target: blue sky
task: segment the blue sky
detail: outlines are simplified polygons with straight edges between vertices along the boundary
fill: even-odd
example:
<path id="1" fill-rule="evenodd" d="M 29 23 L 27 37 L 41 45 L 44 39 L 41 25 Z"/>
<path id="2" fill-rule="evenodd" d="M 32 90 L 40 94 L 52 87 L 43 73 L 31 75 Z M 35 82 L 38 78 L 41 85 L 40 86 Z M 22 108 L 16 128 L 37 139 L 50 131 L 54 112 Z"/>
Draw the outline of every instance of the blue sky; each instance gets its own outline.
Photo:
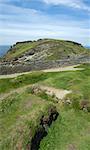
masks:
<path id="1" fill-rule="evenodd" d="M 10 45 L 17 42 L 18 41 L 39 39 L 40 38 L 54 38 L 59 39 L 72 40 L 83 44 L 84 45 L 90 45 L 90 0 L 0 0 L 0 43 L 1 45 L 10 44 Z"/>

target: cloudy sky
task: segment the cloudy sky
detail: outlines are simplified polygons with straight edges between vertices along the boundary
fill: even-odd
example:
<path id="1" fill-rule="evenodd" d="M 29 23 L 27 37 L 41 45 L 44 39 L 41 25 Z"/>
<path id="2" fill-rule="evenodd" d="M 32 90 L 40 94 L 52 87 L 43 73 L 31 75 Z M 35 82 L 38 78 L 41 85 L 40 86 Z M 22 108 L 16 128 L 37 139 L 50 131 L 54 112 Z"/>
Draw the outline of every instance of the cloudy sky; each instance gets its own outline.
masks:
<path id="1" fill-rule="evenodd" d="M 71 40 L 81 43 L 84 45 L 90 45 L 90 0 L 0 0 L 0 43 L 1 45 L 17 43 L 15 42 L 19 41 L 28 40 L 32 40 L 40 38 L 53 38 Z"/>

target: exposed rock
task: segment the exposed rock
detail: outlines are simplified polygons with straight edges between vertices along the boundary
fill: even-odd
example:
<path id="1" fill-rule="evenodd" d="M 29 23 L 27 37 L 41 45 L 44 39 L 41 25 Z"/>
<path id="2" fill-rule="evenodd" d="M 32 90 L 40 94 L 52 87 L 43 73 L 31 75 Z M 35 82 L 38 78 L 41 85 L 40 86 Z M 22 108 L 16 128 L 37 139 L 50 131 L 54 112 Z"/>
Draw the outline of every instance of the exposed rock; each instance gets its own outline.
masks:
<path id="1" fill-rule="evenodd" d="M 90 51 L 89 51 L 86 49 L 80 44 L 72 41 L 56 40 L 50 39 L 40 39 L 36 41 L 28 41 L 18 42 L 12 46 L 5 56 L 2 59 L 0 65 L 0 74 L 9 74 L 22 72 L 34 70 L 40 70 L 53 68 L 57 68 L 61 66 L 75 65 L 77 64 L 90 62 Z M 12 64 L 12 66 L 8 65 L 11 64 Z M 25 46 L 26 44 L 26 48 Z M 4 67 L 4 71 L 3 69 Z M 17 52 L 18 51 L 20 52 Z"/>
<path id="2" fill-rule="evenodd" d="M 34 55 L 35 54 L 35 50 L 33 49 L 31 50 L 27 50 L 29 51 L 25 53 L 26 56 L 30 55 Z"/>

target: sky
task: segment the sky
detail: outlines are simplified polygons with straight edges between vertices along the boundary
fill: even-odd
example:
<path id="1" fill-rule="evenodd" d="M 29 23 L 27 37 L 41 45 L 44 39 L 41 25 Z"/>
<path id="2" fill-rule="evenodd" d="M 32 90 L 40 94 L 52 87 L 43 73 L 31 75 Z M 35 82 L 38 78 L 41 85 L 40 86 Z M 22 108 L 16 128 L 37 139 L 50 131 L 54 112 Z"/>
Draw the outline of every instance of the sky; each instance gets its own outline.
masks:
<path id="1" fill-rule="evenodd" d="M 7 45 L 7 44 L 11 45 L 17 42 L 17 41 L 36 40 L 40 38 L 48 38 L 61 39 L 75 41 L 81 43 L 81 44 L 90 46 L 90 0 L 0 0 L 0 45 Z"/>

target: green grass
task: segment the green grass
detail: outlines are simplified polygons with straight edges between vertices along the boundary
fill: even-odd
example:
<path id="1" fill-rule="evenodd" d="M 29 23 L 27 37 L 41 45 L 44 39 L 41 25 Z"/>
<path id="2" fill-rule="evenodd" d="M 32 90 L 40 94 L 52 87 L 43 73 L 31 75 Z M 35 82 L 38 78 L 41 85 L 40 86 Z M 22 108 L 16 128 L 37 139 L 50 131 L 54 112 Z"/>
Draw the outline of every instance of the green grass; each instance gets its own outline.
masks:
<path id="1" fill-rule="evenodd" d="M 47 108 L 53 103 L 48 101 L 46 101 L 37 97 L 26 92 L 18 94 L 16 93 L 12 95 L 6 99 L 3 100 L 0 104 L 0 124 L 1 122 L 0 129 L 0 133 L 1 131 L 0 138 L 1 142 L 0 147 L 0 149 L 6 150 L 19 149 L 20 145 L 21 145 L 24 150 L 26 146 L 30 140 L 30 139 L 33 135 L 36 129 L 36 128 L 39 124 L 40 118 L 42 115 L 43 112 L 44 114 L 47 112 Z M 32 134 L 32 136 L 29 135 Z"/>
<path id="2" fill-rule="evenodd" d="M 40 72 L 33 72 L 35 73 L 31 73 L 26 75 L 22 75 L 15 78 L 9 79 L 0 79 L 0 93 L 8 92 L 9 91 L 13 89 L 18 88 L 25 85 L 37 83 L 38 82 L 46 79 L 46 75 L 44 73 Z"/>
<path id="3" fill-rule="evenodd" d="M 89 93 L 90 87 L 90 65 L 84 66 L 83 64 L 84 69 L 85 68 L 84 70 L 72 71 L 59 72 L 55 73 L 48 73 L 48 78 L 41 82 L 44 85 L 52 86 L 56 88 L 66 89 L 69 90 L 73 90 L 71 91 L 75 94 L 82 95 L 85 100 L 87 99 L 90 100 L 90 91 Z"/>
<path id="4" fill-rule="evenodd" d="M 60 112 L 61 112 L 61 116 L 59 116 L 55 123 L 54 122 L 50 129 L 49 127 L 49 129 L 48 136 L 43 139 L 40 146 L 40 150 L 69 150 L 71 146 L 74 147 L 78 150 L 89 150 L 90 148 L 90 118 L 90 114 L 88 113 L 80 112 L 76 112 L 72 109 L 70 109 L 67 111 L 61 109 Z"/>
<path id="5" fill-rule="evenodd" d="M 31 49 L 31 48 L 34 48 L 36 46 L 36 43 L 35 42 L 32 42 L 32 43 L 23 43 L 23 44 L 17 44 L 14 46 L 14 49 L 12 48 L 12 51 L 9 51 L 5 57 L 9 59 L 12 59 L 12 58 L 18 57 L 21 55 L 25 52 Z M 16 49 L 14 50 L 14 49 Z"/>
<path id="6" fill-rule="evenodd" d="M 82 65 L 84 66 L 80 66 L 85 68 L 84 70 L 72 71 L 58 72 L 48 73 L 38 72 L 32 73 L 25 75 L 18 76 L 17 78 L 7 79 L 0 79 L 0 93 L 2 93 L 10 91 L 12 89 L 16 88 L 30 84 L 39 83 L 45 85 L 52 86 L 56 88 L 59 88 L 71 90 L 73 91 L 73 93 L 82 95 L 84 99 L 89 99 L 90 101 L 90 96 L 89 92 L 90 86 L 90 65 Z"/>
<path id="7" fill-rule="evenodd" d="M 51 95 L 49 95 L 44 91 L 40 90 L 42 91 L 36 92 L 38 93 L 33 92 L 33 88 L 31 87 L 26 89 L 27 92 L 37 96 L 38 97 L 39 97 L 45 100 L 50 101 L 54 103 L 57 103 L 57 98 L 56 100 L 55 95 L 49 96 Z"/>
<path id="8" fill-rule="evenodd" d="M 85 150 L 89 150 L 90 148 L 90 113 L 86 113 L 77 109 L 77 110 L 71 107 L 68 107 L 68 109 L 65 105 L 64 108 L 58 106 L 58 107 L 60 114 L 57 120 L 49 129 L 48 136 L 43 139 L 40 146 L 40 150 L 67 150 L 72 149 Z M 72 72 L 73 71 L 67 72 L 57 73 L 55 76 L 47 79 L 44 82 L 45 85 L 53 86 L 57 88 L 71 89 L 72 90 L 72 94 L 70 94 L 66 97 L 68 97 L 72 100 L 76 100 L 75 99 L 80 101 L 82 100 L 86 100 L 90 101 L 90 64 L 85 64 L 80 66 L 85 68 L 85 70 L 83 70 Z"/>
<path id="9" fill-rule="evenodd" d="M 31 134 L 35 135 L 34 134 L 39 121 L 40 117 L 42 114 L 47 112 L 47 107 L 52 104 L 56 105 L 59 113 L 60 114 L 57 120 L 53 123 L 51 127 L 49 128 L 47 137 L 45 137 L 42 141 L 40 145 L 40 150 L 68 150 L 73 147 L 73 149 L 84 150 L 89 150 L 90 148 L 90 113 L 79 110 L 76 111 L 71 105 L 71 107 L 67 107 L 58 103 L 58 104 L 54 103 L 53 98 L 50 97 L 44 93 L 43 92 L 36 95 L 32 95 L 28 87 L 27 91 L 26 89 L 23 93 L 15 93 L 11 95 L 7 98 L 1 101 L 0 102 L 0 110 L 1 108 L 0 115 L 0 133 L 1 131 L 0 137 L 1 145 L 0 149 L 5 150 L 19 149 L 21 145 L 25 150 L 27 144 L 30 140 Z M 25 75 L 19 76 L 17 78 L 7 79 L 0 79 L 0 93 L 5 93 L 10 91 L 19 87 L 22 87 L 29 84 L 34 84 L 36 83 L 48 86 L 56 87 L 56 88 L 72 90 L 71 94 L 67 95 L 72 101 L 76 99 L 77 100 L 81 101 L 82 100 L 86 100 L 90 101 L 90 64 L 85 64 L 80 66 L 86 69 L 83 70 L 73 71 L 58 72 L 48 73 L 37 72 Z"/>
<path id="10" fill-rule="evenodd" d="M 54 42 L 56 46 L 54 46 L 51 50 L 50 48 L 51 55 L 47 57 L 47 59 L 52 60 L 58 60 L 63 58 L 64 57 L 68 58 L 69 57 L 74 55 L 74 54 L 78 55 L 79 54 L 83 54 L 87 53 L 88 55 L 88 49 L 87 51 L 84 47 L 76 45 L 70 42 L 62 41 L 53 41 L 53 44 Z M 59 45 L 56 45 L 57 44 Z"/>
<path id="11" fill-rule="evenodd" d="M 39 52 L 43 51 L 42 50 L 42 46 L 46 47 L 45 46 L 47 47 L 43 49 L 46 51 L 42 54 L 45 55 L 47 49 L 47 51 L 48 51 L 50 55 L 46 56 L 46 58 L 44 59 L 49 60 L 53 60 L 62 59 L 63 57 L 67 57 L 66 58 L 74 55 L 75 53 L 75 55 L 82 54 L 90 55 L 90 54 L 89 50 L 81 46 L 82 45 L 75 44 L 72 42 L 68 42 L 63 40 L 49 39 L 43 39 L 40 41 L 35 41 L 28 43 L 29 42 L 25 43 L 19 43 L 14 45 L 10 51 L 6 54 L 5 59 L 8 60 L 6 59 L 10 60 L 14 58 L 19 58 L 17 57 L 23 56 L 21 55 L 33 48 L 36 49 L 37 49 L 39 45 Z M 48 46 L 48 47 L 46 46 L 47 44 Z M 53 45 L 53 47 L 50 46 Z M 38 56 L 39 58 L 39 55 Z"/>

